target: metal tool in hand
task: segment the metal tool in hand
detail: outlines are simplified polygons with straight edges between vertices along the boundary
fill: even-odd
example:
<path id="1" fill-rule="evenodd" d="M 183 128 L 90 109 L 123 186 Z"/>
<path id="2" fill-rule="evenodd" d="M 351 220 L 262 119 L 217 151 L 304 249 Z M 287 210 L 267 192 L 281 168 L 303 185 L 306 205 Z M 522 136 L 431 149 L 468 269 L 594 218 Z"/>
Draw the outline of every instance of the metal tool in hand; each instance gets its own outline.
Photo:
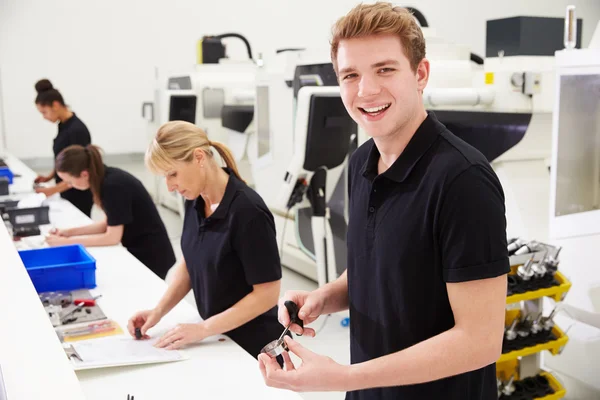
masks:
<path id="1" fill-rule="evenodd" d="M 262 348 L 261 353 L 265 353 L 272 357 L 275 357 L 281 354 L 285 351 L 288 351 L 288 348 L 284 340 L 285 335 L 289 330 L 290 326 L 294 323 L 298 325 L 303 329 L 303 321 L 299 318 L 298 314 L 299 310 L 297 305 L 292 301 L 286 301 L 284 304 L 287 310 L 290 317 L 290 321 L 285 329 L 281 335 L 277 340 L 272 341 Z"/>

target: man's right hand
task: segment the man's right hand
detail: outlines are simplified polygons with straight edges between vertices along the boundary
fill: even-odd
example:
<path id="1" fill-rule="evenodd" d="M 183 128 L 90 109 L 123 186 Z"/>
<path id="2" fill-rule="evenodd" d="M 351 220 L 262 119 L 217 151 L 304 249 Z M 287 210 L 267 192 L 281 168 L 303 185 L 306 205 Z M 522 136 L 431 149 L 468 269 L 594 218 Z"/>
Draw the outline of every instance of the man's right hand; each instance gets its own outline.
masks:
<path id="1" fill-rule="evenodd" d="M 142 338 L 147 339 L 150 337 L 146 333 L 149 329 L 156 325 L 161 319 L 161 317 L 157 311 L 153 310 L 146 310 L 138 312 L 128 320 L 128 330 L 131 335 L 135 338 L 135 328 L 141 328 Z"/>
<path id="2" fill-rule="evenodd" d="M 290 316 L 284 304 L 287 300 L 293 301 L 299 308 L 299 318 L 303 321 L 304 329 L 303 329 L 295 323 L 290 326 L 290 330 L 296 334 L 314 337 L 316 333 L 314 329 L 305 327 L 313 322 L 322 314 L 325 304 L 325 300 L 322 294 L 318 291 L 309 292 L 307 291 L 287 291 L 283 297 L 278 301 L 278 316 L 279 322 L 286 328 L 290 321 Z"/>

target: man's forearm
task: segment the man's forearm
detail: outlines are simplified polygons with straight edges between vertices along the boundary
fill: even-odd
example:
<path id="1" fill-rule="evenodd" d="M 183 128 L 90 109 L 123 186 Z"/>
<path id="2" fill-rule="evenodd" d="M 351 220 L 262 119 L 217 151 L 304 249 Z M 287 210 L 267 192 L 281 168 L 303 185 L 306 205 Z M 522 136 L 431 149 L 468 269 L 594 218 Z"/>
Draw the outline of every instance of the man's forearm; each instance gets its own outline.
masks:
<path id="1" fill-rule="evenodd" d="M 347 273 L 346 271 L 336 280 L 316 290 L 321 292 L 325 299 L 323 314 L 330 314 L 348 309 L 349 304 L 348 295 L 348 290 Z"/>
<path id="2" fill-rule="evenodd" d="M 362 363 L 350 366 L 347 382 L 349 391 L 375 387 L 384 387 L 417 384 L 436 380 L 478 369 L 495 362 L 499 356 L 497 350 L 499 346 L 495 342 L 496 338 L 501 344 L 501 337 L 497 338 L 473 337 L 463 330 L 457 328 L 453 328 L 447 331 L 415 345 L 404 350 Z"/>

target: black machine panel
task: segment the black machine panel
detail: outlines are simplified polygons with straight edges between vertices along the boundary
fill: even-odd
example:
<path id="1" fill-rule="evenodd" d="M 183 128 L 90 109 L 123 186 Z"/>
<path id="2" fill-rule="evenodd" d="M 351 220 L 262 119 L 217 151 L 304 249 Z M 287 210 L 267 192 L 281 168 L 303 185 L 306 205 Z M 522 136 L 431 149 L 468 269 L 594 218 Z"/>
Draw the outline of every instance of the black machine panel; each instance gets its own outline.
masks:
<path id="1" fill-rule="evenodd" d="M 195 96 L 171 96 L 170 100 L 169 113 L 169 121 L 180 120 L 189 122 L 195 124 L 197 97 Z"/>
<path id="2" fill-rule="evenodd" d="M 486 57 L 498 57 L 500 51 L 505 56 L 554 56 L 555 51 L 564 49 L 564 28 L 565 22 L 564 18 L 519 16 L 515 17 L 492 20 L 487 21 L 486 28 Z M 577 25 L 576 48 L 581 48 L 582 19 L 577 19 Z"/>
<path id="3" fill-rule="evenodd" d="M 240 133 L 244 133 L 253 120 L 254 114 L 254 106 L 250 105 L 224 105 L 221 111 L 222 126 Z"/>
<path id="4" fill-rule="evenodd" d="M 322 63 L 324 64 L 302 65 L 296 67 L 293 82 L 293 90 L 294 98 L 297 98 L 298 91 L 305 86 L 338 86 L 339 84 L 332 63 Z"/>
<path id="5" fill-rule="evenodd" d="M 348 114 L 339 96 L 322 96 L 312 95 L 310 102 L 310 107 L 309 114 L 311 117 L 308 124 L 305 161 L 303 167 L 305 170 L 314 171 L 318 168 L 323 166 L 329 169 L 335 168 L 341 164 L 349 153 L 352 135 L 357 133 L 357 125 Z"/>
<path id="6" fill-rule="evenodd" d="M 487 159 L 490 162 L 497 158 L 521 141 L 525 134 L 531 120 L 532 115 L 528 113 L 505 113 L 483 112 L 461 111 L 446 111 L 436 110 L 434 113 L 440 122 L 444 124 L 451 132 L 479 150 Z"/>

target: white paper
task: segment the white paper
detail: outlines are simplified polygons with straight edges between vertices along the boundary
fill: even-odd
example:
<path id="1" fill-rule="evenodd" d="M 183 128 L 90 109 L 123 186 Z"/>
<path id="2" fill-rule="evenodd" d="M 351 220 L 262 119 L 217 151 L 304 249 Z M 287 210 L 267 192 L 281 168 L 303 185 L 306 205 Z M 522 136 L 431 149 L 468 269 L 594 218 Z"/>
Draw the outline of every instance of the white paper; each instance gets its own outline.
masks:
<path id="1" fill-rule="evenodd" d="M 19 201 L 17 205 L 17 208 L 26 208 L 41 207 L 43 203 L 46 199 L 46 195 L 43 193 L 34 193 L 27 196 L 26 196 Z"/>
<path id="2" fill-rule="evenodd" d="M 83 361 L 78 360 L 74 357 L 70 358 L 76 370 L 129 365 L 155 363 L 170 362 L 188 359 L 182 353 L 176 350 L 166 350 L 153 347 L 153 345 L 158 338 L 147 340 L 136 340 L 128 336 L 117 336 L 104 338 L 92 339 L 84 341 L 73 342 L 72 346 L 79 355 Z"/>

